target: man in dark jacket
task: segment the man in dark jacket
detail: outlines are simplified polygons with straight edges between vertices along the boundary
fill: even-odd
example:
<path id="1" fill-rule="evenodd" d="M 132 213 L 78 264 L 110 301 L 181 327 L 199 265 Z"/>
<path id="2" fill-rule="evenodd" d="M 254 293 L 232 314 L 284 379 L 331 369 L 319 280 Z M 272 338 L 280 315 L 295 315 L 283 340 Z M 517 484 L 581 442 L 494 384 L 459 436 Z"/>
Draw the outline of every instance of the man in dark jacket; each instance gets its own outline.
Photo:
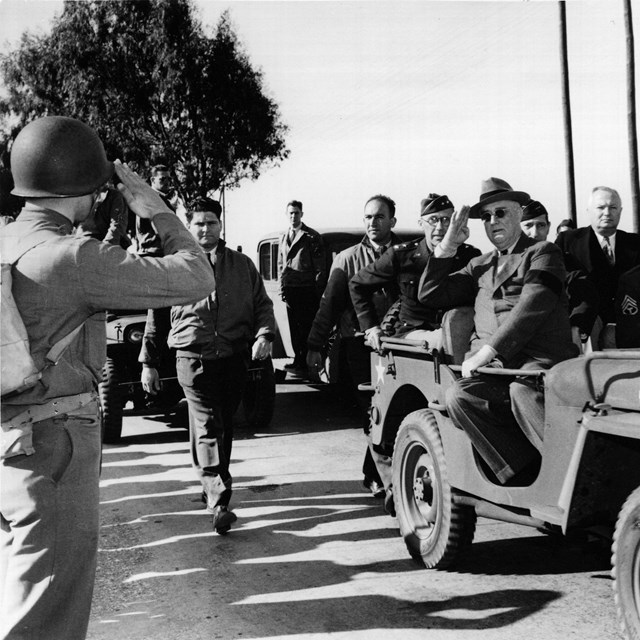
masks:
<path id="1" fill-rule="evenodd" d="M 250 357 L 261 361 L 270 355 L 275 326 L 272 303 L 266 293 L 263 282 L 252 261 L 242 254 L 227 248 L 221 237 L 221 207 L 217 201 L 203 198 L 194 202 L 187 212 L 189 229 L 209 258 L 216 280 L 216 286 L 209 296 L 193 304 L 172 307 L 170 328 L 162 324 L 162 316 L 149 311 L 140 359 L 143 364 L 142 381 L 145 391 L 156 394 L 160 388 L 157 366 L 161 347 L 169 333 L 168 345 L 175 350 L 178 380 L 184 391 L 189 406 L 190 438 L 193 465 L 201 481 L 208 512 L 212 514 L 214 530 L 224 535 L 237 517 L 228 507 L 232 491 L 232 478 L 229 470 L 233 433 L 233 416 L 241 399 Z"/>
<path id="2" fill-rule="evenodd" d="M 590 219 L 590 226 L 560 233 L 556 241 L 562 252 L 569 280 L 568 289 L 571 312 L 571 324 L 584 335 L 589 336 L 597 320 L 604 325 L 615 322 L 615 308 L 614 301 L 620 276 L 627 271 L 640 264 L 640 235 L 618 230 L 622 209 L 620 195 L 610 187 L 599 186 L 592 190 L 587 209 Z M 599 347 L 613 347 L 613 344 L 600 342 Z"/>
<path id="3" fill-rule="evenodd" d="M 343 352 L 346 358 L 350 385 L 356 393 L 358 384 L 370 380 L 370 351 L 365 345 L 362 336 L 355 337 L 359 330 L 358 323 L 349 294 L 349 282 L 355 273 L 373 261 L 398 240 L 391 231 L 396 222 L 394 201 L 385 195 L 375 195 L 366 202 L 363 219 L 366 234 L 360 243 L 341 252 L 334 259 L 326 286 L 307 341 L 307 364 L 311 373 L 321 370 L 323 364 L 321 351 L 328 341 L 334 327 L 338 326 Z M 364 484 L 377 498 L 383 495 L 382 483 L 368 448 L 363 465 Z M 372 293 L 372 301 L 379 323 L 394 300 L 387 289 L 382 288 Z M 362 408 L 368 407 L 369 395 L 365 399 L 358 395 Z"/>
<path id="4" fill-rule="evenodd" d="M 316 231 L 302 223 L 303 207 L 301 201 L 293 200 L 287 204 L 287 216 L 289 220 L 289 228 L 279 238 L 278 269 L 282 298 L 286 305 L 292 345 L 294 353 L 294 361 L 284 368 L 306 373 L 306 341 L 313 322 L 326 281 L 326 260 L 322 239 Z"/>

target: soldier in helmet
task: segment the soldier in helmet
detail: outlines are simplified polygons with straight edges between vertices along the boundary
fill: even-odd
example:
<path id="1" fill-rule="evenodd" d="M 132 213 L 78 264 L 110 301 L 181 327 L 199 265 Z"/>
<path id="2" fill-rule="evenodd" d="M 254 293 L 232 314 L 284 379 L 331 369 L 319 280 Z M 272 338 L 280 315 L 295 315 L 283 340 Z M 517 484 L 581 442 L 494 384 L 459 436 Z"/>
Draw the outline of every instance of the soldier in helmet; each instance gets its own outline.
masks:
<path id="1" fill-rule="evenodd" d="M 98 484 L 101 444 L 96 389 L 106 354 L 104 308 L 151 308 L 188 303 L 208 296 L 216 285 L 204 252 L 152 188 L 120 162 L 108 162 L 100 139 L 88 125 L 68 117 L 53 116 L 36 119 L 21 130 L 12 147 L 11 160 L 15 195 L 25 198 L 25 205 L 15 222 L 0 229 L 3 262 L 12 262 L 13 296 L 26 328 L 33 360 L 42 370 L 42 378 L 28 389 L 1 398 L 3 446 L 0 473 L 0 574 L 0 637 L 74 640 L 86 637 L 96 564 L 98 531 Z M 164 247 L 165 258 L 142 258 L 96 239 L 76 236 L 73 228 L 89 216 L 105 184 L 112 178 L 115 167 L 120 190 L 131 210 L 139 217 L 152 220 Z M 75 335 L 56 363 L 45 363 L 45 355 L 52 345 L 68 335 Z"/>

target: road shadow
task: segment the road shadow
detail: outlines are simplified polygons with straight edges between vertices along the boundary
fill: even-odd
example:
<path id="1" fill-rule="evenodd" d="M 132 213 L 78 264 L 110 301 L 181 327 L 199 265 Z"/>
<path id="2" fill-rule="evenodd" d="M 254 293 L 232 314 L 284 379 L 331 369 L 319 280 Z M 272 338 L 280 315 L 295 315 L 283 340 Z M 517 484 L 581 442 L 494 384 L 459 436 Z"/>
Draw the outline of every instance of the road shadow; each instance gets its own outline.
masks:
<path id="1" fill-rule="evenodd" d="M 201 510 L 197 496 L 168 495 L 159 500 L 151 495 L 138 501 L 135 520 L 128 519 L 122 509 L 105 514 L 96 601 L 100 600 L 108 582 L 111 595 L 118 583 L 119 600 L 96 611 L 103 622 L 125 616 L 134 606 L 140 630 L 127 617 L 128 639 L 191 637 L 190 626 L 198 624 L 199 634 L 208 623 L 182 619 L 171 602 L 181 592 L 215 604 L 216 616 L 211 618 L 211 628 L 224 623 L 224 637 L 264 638 L 288 634 L 339 633 L 349 631 L 394 628 L 400 618 L 403 629 L 489 629 L 508 626 L 540 610 L 562 595 L 559 591 L 507 589 L 482 591 L 446 598 L 441 592 L 425 587 L 431 574 L 408 556 L 392 518 L 383 515 L 382 502 L 363 492 L 356 481 L 312 481 L 301 485 L 268 483 L 268 478 L 237 478 L 234 503 L 242 518 L 228 536 L 212 535 L 210 520 Z M 464 572 L 489 573 L 496 564 L 516 568 L 522 561 L 528 539 L 481 543 Z M 416 575 L 416 590 L 408 598 L 380 594 L 384 581 L 408 573 Z M 103 491 L 104 500 L 127 496 L 127 488 L 112 486 Z M 371 586 L 354 596 L 351 585 L 371 581 Z M 349 551 L 365 545 L 375 550 L 366 557 Z M 400 552 L 389 555 L 391 546 Z M 89 638 L 107 637 L 89 634 Z"/>

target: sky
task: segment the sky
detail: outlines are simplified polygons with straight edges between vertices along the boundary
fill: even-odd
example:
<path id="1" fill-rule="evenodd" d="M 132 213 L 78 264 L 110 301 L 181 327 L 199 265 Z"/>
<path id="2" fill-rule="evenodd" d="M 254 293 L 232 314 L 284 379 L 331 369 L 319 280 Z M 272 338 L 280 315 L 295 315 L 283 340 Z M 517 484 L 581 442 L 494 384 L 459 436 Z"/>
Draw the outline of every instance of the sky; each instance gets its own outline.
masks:
<path id="1" fill-rule="evenodd" d="M 559 9 L 556 1 L 424 0 L 235 0 L 228 2 L 200 0 L 196 3 L 204 25 L 213 28 L 222 11 L 230 8 L 232 23 L 254 66 L 263 70 L 266 91 L 279 103 L 282 117 L 290 129 L 287 139 L 291 157 L 225 194 L 226 236 L 230 246 L 240 245 L 252 256 L 259 237 L 286 226 L 285 207 L 290 199 L 304 202 L 304 222 L 315 228 L 360 226 L 364 201 L 380 192 L 396 200 L 398 227 L 416 227 L 420 200 L 430 193 L 446 193 L 457 207 L 477 202 L 482 180 L 494 175 L 507 181 L 515 189 L 526 191 L 547 207 L 554 228 L 568 213 L 559 47 Z M 597 185 L 612 186 L 621 193 L 623 205 L 621 228 L 632 230 L 626 113 L 625 40 L 622 0 L 571 0 L 566 4 L 578 224 L 589 224 L 585 211 L 590 190 Z M 24 30 L 45 32 L 63 3 L 57 0 L 0 0 L 0 47 L 6 52 Z M 489 246 L 479 222 L 472 221 L 470 242 L 486 251 Z M 640 17 L 637 6 L 633 26 L 640 43 Z"/>

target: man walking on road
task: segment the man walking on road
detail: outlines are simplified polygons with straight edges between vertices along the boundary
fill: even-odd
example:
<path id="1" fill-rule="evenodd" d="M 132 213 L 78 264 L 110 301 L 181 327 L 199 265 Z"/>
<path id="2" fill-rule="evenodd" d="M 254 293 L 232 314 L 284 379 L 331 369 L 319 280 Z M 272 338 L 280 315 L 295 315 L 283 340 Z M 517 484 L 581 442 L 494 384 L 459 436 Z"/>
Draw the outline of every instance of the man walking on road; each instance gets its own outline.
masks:
<path id="1" fill-rule="evenodd" d="M 153 221 L 166 256 L 162 259 L 137 257 L 119 247 L 74 234 L 74 226 L 87 218 L 114 170 L 95 131 L 73 118 L 55 116 L 36 119 L 21 130 L 12 147 L 13 192 L 27 201 L 16 221 L 0 230 L 2 261 L 12 263 L 12 294 L 27 331 L 31 354 L 42 375 L 32 386 L 2 398 L 2 465 L 0 471 L 0 638 L 9 639 L 83 640 L 86 634 L 96 567 L 98 532 L 98 487 L 101 447 L 99 410 L 96 391 L 106 354 L 104 308 L 160 307 L 199 299 L 214 287 L 214 277 L 197 243 L 161 199 L 141 178 L 116 161 L 115 168 L 128 207 L 139 217 Z M 52 346 L 71 336 L 67 347 L 55 362 L 46 362 Z M 2 361 L 3 384 L 11 363 Z M 7 309 L 3 306 L 3 324 Z"/>
<path id="2" fill-rule="evenodd" d="M 265 290 L 263 281 L 250 258 L 226 247 L 224 240 L 220 240 L 222 208 L 218 202 L 205 197 L 195 201 L 187 210 L 189 230 L 206 254 L 216 278 L 216 287 L 210 294 L 197 302 L 171 308 L 170 328 L 164 320 L 165 315 L 152 310 L 148 313 L 140 360 L 143 364 L 142 383 L 146 392 L 156 395 L 160 389 L 157 367 L 160 359 L 160 348 L 167 342 L 176 352 L 176 365 L 178 380 L 184 391 L 189 407 L 190 442 L 193 465 L 201 481 L 208 512 L 213 515 L 213 529 L 220 534 L 226 534 L 237 517 L 229 508 L 232 491 L 232 479 L 229 469 L 233 437 L 233 416 L 241 400 L 246 379 L 249 359 L 263 360 L 269 357 L 275 332 L 273 305 Z"/>

